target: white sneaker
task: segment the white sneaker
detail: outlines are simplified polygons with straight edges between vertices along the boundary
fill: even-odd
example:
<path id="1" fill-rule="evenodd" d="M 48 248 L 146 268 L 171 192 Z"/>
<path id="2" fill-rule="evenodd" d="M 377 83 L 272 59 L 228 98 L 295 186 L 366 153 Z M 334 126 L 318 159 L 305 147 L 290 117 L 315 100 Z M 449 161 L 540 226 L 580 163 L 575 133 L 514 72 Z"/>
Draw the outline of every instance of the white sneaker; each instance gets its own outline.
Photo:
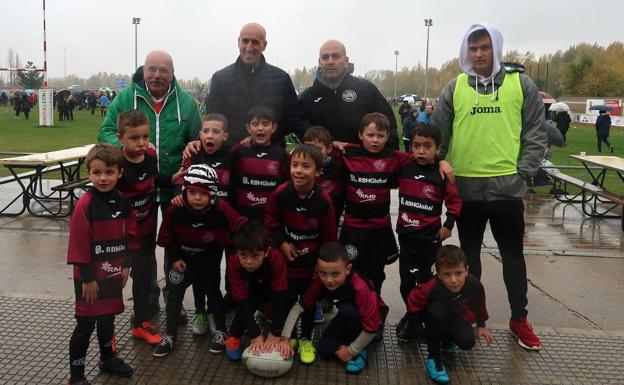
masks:
<path id="1" fill-rule="evenodd" d="M 205 334 L 208 330 L 208 322 L 207 317 L 205 314 L 201 313 L 196 313 L 192 318 L 191 322 L 192 328 L 192 333 L 195 335 L 201 335 Z"/>

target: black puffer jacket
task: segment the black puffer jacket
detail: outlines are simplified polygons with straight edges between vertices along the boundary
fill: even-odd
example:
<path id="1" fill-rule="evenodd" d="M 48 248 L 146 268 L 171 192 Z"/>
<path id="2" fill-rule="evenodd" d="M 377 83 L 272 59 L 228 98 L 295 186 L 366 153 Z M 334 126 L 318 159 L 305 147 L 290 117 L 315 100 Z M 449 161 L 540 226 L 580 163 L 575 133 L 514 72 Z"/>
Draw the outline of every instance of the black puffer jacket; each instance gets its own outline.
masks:
<path id="1" fill-rule="evenodd" d="M 336 90 L 326 87 L 318 78 L 314 81 L 313 85 L 301 93 L 299 98 L 305 115 L 312 125 L 321 125 L 329 130 L 334 140 L 352 143 L 359 143 L 358 132 L 361 119 L 366 113 L 379 112 L 387 116 L 390 122 L 390 137 L 386 147 L 397 150 L 399 149 L 396 118 L 389 104 L 374 84 L 364 79 L 354 77 L 347 74 Z"/>
<path id="2" fill-rule="evenodd" d="M 300 109 L 292 82 L 288 74 L 279 68 L 266 63 L 263 55 L 260 63 L 254 67 L 245 64 L 239 57 L 236 62 L 214 73 L 211 82 L 209 95 L 206 99 L 206 113 L 222 113 L 229 119 L 229 140 L 235 143 L 248 136 L 245 126 L 249 110 L 256 105 L 261 105 L 272 108 L 276 115 L 279 130 L 272 137 L 272 142 L 283 142 L 283 137 L 291 132 L 303 135 L 307 128 L 307 124 Z"/>

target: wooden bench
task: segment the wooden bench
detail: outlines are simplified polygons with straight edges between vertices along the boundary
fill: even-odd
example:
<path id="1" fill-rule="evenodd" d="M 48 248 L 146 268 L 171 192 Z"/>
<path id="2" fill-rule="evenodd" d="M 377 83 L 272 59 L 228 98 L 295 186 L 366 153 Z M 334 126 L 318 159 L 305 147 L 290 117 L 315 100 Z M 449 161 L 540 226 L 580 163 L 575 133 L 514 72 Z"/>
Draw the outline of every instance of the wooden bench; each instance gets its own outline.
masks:
<path id="1" fill-rule="evenodd" d="M 69 181 L 65 183 L 51 187 L 51 191 L 55 191 L 72 192 L 76 189 L 80 189 L 85 190 L 89 186 L 90 182 L 89 177 Z"/>
<path id="2" fill-rule="evenodd" d="M 603 188 L 571 176 L 551 168 L 545 168 L 544 170 L 553 181 L 553 194 L 557 200 L 566 203 L 581 203 L 584 214 L 594 217 L 618 217 L 620 216 L 608 214 L 619 205 L 624 205 L 624 197 L 618 195 Z M 572 186 L 577 187 L 580 191 L 574 195 L 569 192 L 568 186 Z M 600 207 L 598 203 L 606 204 L 606 207 Z"/>

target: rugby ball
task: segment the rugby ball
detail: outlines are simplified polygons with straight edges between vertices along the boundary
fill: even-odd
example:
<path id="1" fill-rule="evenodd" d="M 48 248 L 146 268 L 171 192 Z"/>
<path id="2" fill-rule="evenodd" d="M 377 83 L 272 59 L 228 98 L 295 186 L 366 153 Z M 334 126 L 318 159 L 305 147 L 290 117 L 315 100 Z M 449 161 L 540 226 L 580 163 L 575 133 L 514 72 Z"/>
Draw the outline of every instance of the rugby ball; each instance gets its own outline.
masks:
<path id="1" fill-rule="evenodd" d="M 251 352 L 250 347 L 248 347 L 243 351 L 242 358 L 242 363 L 249 371 L 258 376 L 268 378 L 278 377 L 288 372 L 292 366 L 293 361 L 292 357 L 286 360 L 281 355 L 278 351 L 274 350 L 269 352 L 265 352 L 255 355 Z"/>

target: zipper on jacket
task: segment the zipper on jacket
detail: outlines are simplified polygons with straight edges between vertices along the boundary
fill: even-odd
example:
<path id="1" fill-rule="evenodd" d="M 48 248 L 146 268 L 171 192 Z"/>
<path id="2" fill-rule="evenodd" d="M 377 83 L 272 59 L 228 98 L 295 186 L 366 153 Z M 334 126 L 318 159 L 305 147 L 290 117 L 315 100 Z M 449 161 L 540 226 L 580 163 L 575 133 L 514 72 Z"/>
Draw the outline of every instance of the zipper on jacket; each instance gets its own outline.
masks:
<path id="1" fill-rule="evenodd" d="M 157 168 L 160 174 L 160 168 L 161 170 L 160 163 L 161 163 L 160 148 L 159 141 L 160 143 L 160 113 L 157 113 L 150 103 L 152 102 L 148 100 L 142 95 L 138 95 L 137 93 L 137 97 L 142 97 L 150 108 L 154 112 L 155 116 L 155 124 L 156 122 L 155 132 L 156 136 L 155 141 L 155 148 L 157 156 Z M 169 97 L 173 92 L 177 92 L 174 87 L 174 91 L 167 94 L 163 103 L 161 111 L 165 108 Z M 157 202 L 161 202 L 161 189 L 157 187 Z"/>

